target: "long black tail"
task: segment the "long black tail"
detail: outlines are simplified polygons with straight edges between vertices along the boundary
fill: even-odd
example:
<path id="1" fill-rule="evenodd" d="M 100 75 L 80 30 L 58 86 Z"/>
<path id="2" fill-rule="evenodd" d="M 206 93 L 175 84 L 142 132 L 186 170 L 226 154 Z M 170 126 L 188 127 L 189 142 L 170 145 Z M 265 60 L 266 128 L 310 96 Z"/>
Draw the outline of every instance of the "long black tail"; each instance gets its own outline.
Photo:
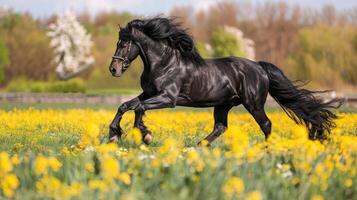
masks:
<path id="1" fill-rule="evenodd" d="M 288 115 L 291 118 L 298 124 L 304 124 L 309 130 L 309 138 L 323 140 L 327 138 L 325 131 L 329 132 L 335 125 L 333 120 L 338 117 L 328 109 L 333 108 L 337 108 L 342 104 L 341 100 L 335 99 L 325 102 L 313 95 L 320 92 L 311 91 L 301 88 L 304 85 L 294 85 L 283 73 L 278 67 L 270 63 L 260 61 L 259 63 L 267 73 L 270 81 L 269 90 L 270 95 L 275 99 Z"/>

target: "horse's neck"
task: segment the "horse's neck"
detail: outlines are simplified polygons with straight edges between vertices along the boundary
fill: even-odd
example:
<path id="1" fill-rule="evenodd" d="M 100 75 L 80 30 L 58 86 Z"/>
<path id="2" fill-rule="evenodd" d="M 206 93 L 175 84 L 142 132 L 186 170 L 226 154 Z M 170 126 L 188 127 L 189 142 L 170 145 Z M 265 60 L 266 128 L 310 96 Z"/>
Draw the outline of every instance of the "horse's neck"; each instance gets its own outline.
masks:
<path id="1" fill-rule="evenodd" d="M 170 56 L 166 54 L 169 53 L 167 50 L 168 47 L 163 44 L 164 43 L 155 42 L 151 40 L 152 41 L 146 41 L 145 43 L 141 44 L 141 52 L 140 56 L 144 63 L 144 67 L 146 71 L 151 71 L 159 67 L 165 67 L 160 65 L 165 65 L 165 63 L 161 61 L 163 61 L 163 59 L 156 59 Z"/>
<path id="2" fill-rule="evenodd" d="M 156 68 L 160 67 L 164 67 L 165 63 L 165 59 L 161 59 L 166 57 L 170 57 L 172 55 L 166 55 L 170 52 L 166 51 L 169 47 L 167 47 L 164 43 L 156 41 L 155 41 L 141 31 L 135 28 L 132 29 L 132 34 L 135 39 L 136 42 L 139 43 L 140 49 L 141 51 L 140 56 L 144 63 L 145 71 L 152 71 Z"/>
<path id="3" fill-rule="evenodd" d="M 139 54 L 142 61 L 144 65 L 144 71 L 150 71 L 150 65 L 149 61 L 147 57 L 147 53 L 146 55 L 145 51 L 141 45 L 139 46 L 140 50 L 140 54 Z"/>

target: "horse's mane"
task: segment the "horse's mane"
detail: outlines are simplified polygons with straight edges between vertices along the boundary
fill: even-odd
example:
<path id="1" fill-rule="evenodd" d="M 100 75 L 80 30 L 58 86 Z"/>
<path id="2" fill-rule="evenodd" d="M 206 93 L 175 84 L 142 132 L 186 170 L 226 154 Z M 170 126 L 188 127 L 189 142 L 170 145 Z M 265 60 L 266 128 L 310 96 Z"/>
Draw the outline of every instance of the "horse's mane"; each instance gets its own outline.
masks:
<path id="1" fill-rule="evenodd" d="M 143 20 L 137 19 L 130 22 L 128 24 L 125 28 L 120 31 L 120 37 L 128 37 L 129 30 L 133 27 L 141 31 L 145 34 L 152 39 L 156 41 L 163 41 L 169 46 L 174 49 L 176 49 L 181 53 L 182 58 L 192 62 L 197 65 L 203 65 L 205 60 L 201 57 L 196 48 L 194 42 L 192 38 L 180 25 L 181 24 L 174 21 L 176 20 L 160 17 L 154 17 L 156 18 L 147 19 Z"/>

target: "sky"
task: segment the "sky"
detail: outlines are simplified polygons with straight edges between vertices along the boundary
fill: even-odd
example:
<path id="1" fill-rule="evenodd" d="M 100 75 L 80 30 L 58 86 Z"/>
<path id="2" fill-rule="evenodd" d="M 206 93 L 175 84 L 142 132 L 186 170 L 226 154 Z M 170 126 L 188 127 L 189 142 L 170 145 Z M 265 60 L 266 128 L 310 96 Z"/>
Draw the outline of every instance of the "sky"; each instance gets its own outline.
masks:
<path id="1" fill-rule="evenodd" d="M 0 0 L 0 7 L 7 8 L 11 8 L 16 11 L 23 12 L 30 12 L 34 17 L 40 18 L 55 14 L 59 14 L 68 9 L 80 12 L 83 11 L 87 11 L 94 15 L 100 11 L 127 11 L 138 14 L 147 16 L 167 13 L 173 6 L 185 6 L 189 5 L 193 6 L 194 10 L 198 10 L 205 9 L 213 4 L 218 0 Z M 318 8 L 326 4 L 331 4 L 342 10 L 357 6 L 357 0 L 286 0 L 291 4 L 298 4 L 305 7 L 306 6 Z M 250 0 L 254 3 L 260 3 L 268 1 L 277 1 L 275 0 Z M 247 2 L 248 0 L 238 0 Z"/>

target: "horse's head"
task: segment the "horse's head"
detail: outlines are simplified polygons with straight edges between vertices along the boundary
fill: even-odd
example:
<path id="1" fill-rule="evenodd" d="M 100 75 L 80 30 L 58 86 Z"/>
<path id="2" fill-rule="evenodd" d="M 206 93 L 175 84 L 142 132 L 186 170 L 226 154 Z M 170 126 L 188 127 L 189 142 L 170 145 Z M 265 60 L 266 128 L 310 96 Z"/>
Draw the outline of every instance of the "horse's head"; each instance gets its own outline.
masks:
<path id="1" fill-rule="evenodd" d="M 132 61 L 136 59 L 140 52 L 140 50 L 136 43 L 132 39 L 130 31 L 128 27 L 124 28 L 120 28 L 119 35 L 119 37 L 116 50 L 109 67 L 109 71 L 111 72 L 112 76 L 119 77 L 124 73 L 126 69 L 128 69 Z"/>

